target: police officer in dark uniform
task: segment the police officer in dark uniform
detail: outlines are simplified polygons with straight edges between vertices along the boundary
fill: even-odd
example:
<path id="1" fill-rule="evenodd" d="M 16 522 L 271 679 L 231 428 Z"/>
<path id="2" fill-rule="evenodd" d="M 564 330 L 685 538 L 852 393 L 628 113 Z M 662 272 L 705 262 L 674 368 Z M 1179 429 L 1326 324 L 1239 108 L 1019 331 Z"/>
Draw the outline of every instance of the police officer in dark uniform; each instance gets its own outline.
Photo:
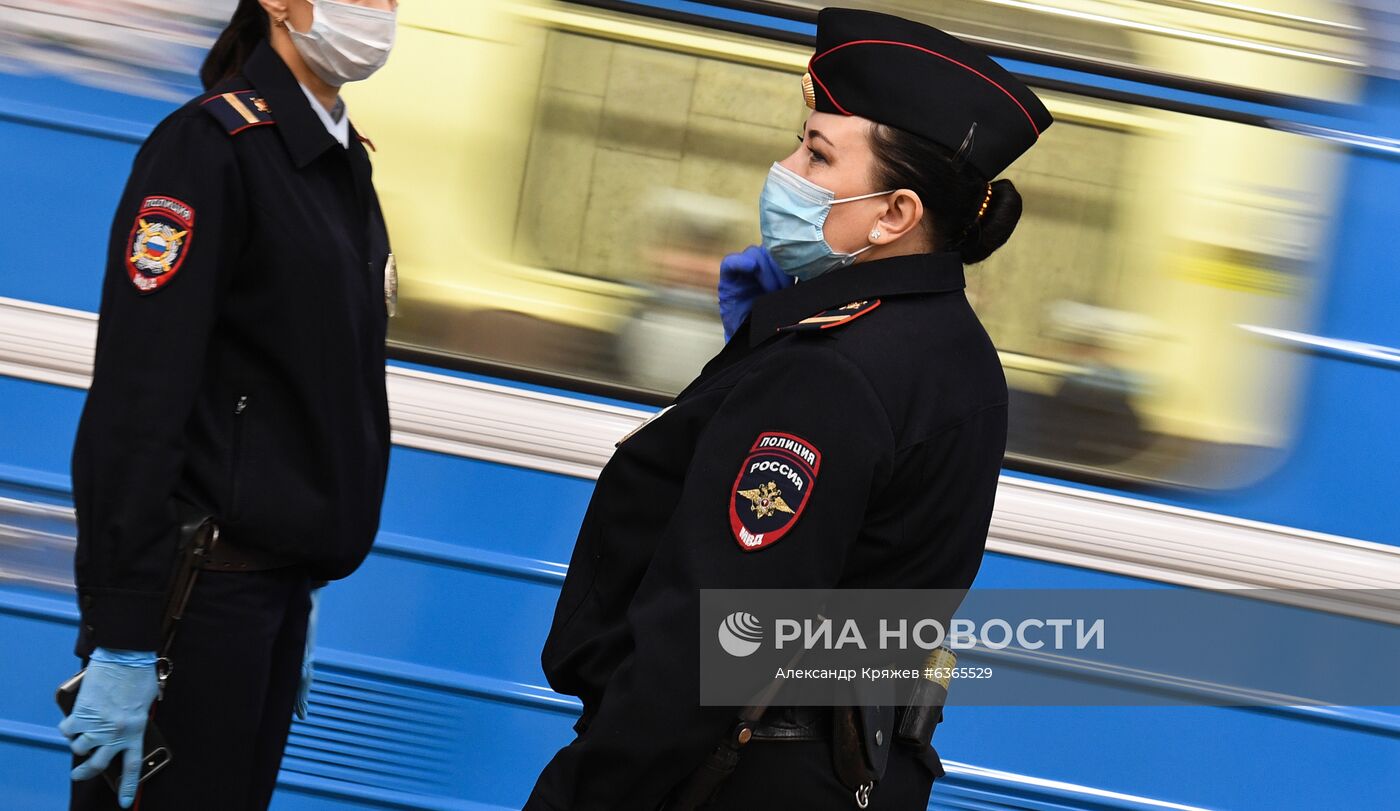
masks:
<path id="1" fill-rule="evenodd" d="M 78 525 L 76 573 L 82 624 L 76 653 L 88 660 L 73 712 L 60 725 L 76 756 L 72 808 L 130 807 L 136 798 L 144 729 L 158 686 L 156 660 L 182 511 L 211 514 L 222 533 L 195 586 L 168 657 L 174 667 L 150 716 L 168 744 L 170 763 L 139 786 L 141 809 L 262 809 L 270 801 L 295 706 L 307 687 L 304 659 L 313 585 L 348 575 L 364 560 L 377 530 L 390 446 L 384 363 L 388 299 L 394 283 L 390 248 L 364 142 L 347 119 L 337 91 L 346 82 L 365 78 L 386 60 L 396 32 L 394 1 L 243 0 L 201 71 L 208 91 L 162 120 L 139 151 L 113 221 L 103 288 L 94 376 L 78 431 L 72 466 Z M 116 793 L 97 776 L 113 761 L 123 766 Z"/>
<path id="2" fill-rule="evenodd" d="M 576 738 L 544 767 L 526 809 L 655 809 L 677 801 L 676 793 L 736 723 L 735 708 L 699 707 L 698 590 L 705 588 L 968 588 L 980 566 L 1005 445 L 1008 394 L 996 351 L 965 297 L 963 266 L 983 259 L 1007 240 L 1021 213 L 1020 197 L 1009 180 L 993 180 L 1051 124 L 1051 116 L 1031 91 L 977 49 L 934 28 L 871 12 L 827 9 L 819 15 L 816 50 L 803 81 L 810 114 L 797 151 L 772 168 L 759 205 L 764 248 L 725 262 L 720 304 L 738 331 L 669 408 L 625 440 L 602 472 L 581 529 L 542 659 L 551 687 L 583 699 Z M 811 726 L 800 736 L 766 735 L 761 721 L 731 777 L 707 796 L 706 808 L 854 808 L 862 800 L 833 768 L 833 744 L 819 718 L 796 719 Z M 869 761 L 884 766 L 864 798 L 870 808 L 923 809 L 941 767 L 931 747 L 892 744 L 893 715 L 863 738 Z M 732 300 L 745 289 L 771 287 L 768 260 L 799 283 L 746 302 Z M 766 457 L 781 458 L 801 473 L 793 478 L 755 472 Z"/>

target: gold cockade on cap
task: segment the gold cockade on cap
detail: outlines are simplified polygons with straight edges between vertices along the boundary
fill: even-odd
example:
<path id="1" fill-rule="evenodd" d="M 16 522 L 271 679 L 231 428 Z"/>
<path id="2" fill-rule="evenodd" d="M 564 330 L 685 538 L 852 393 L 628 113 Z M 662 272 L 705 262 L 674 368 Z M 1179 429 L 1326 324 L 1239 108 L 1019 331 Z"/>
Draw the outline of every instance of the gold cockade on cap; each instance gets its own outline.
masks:
<path id="1" fill-rule="evenodd" d="M 802 91 L 805 104 L 811 109 L 816 109 L 816 97 L 812 78 L 809 72 L 802 75 Z"/>

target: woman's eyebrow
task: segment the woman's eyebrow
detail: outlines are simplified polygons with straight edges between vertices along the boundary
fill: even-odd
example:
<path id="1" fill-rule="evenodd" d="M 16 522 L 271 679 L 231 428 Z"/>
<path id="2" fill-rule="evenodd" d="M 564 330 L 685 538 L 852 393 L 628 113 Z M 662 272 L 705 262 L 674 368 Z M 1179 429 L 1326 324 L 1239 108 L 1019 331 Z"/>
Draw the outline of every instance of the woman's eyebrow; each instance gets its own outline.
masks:
<path id="1" fill-rule="evenodd" d="M 819 138 L 825 141 L 833 148 L 835 148 L 835 144 L 821 132 L 812 128 L 811 130 L 808 130 L 807 135 L 812 138 Z"/>

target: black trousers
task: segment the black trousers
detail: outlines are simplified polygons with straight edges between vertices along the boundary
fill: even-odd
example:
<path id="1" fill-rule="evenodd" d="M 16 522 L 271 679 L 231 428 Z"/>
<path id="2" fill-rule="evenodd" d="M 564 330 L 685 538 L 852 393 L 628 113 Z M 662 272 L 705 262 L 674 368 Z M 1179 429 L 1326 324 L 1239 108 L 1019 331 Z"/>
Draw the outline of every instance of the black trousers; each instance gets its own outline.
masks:
<path id="1" fill-rule="evenodd" d="M 167 683 L 164 698 L 157 704 L 155 721 L 170 747 L 171 763 L 143 783 L 135 807 L 142 811 L 263 811 L 271 799 L 290 727 L 303 657 L 310 604 L 310 579 L 297 567 L 264 571 L 232 573 L 207 571 L 200 573 L 170 655 L 175 667 Z M 101 777 L 73 784 L 70 808 L 74 811 L 113 811 L 119 808 L 114 793 Z"/>
<path id="2" fill-rule="evenodd" d="M 810 809 L 814 811 L 841 811 L 858 809 L 853 792 L 842 785 L 834 773 L 830 740 L 790 741 L 755 740 L 745 747 L 738 767 L 703 811 L 751 811 L 755 809 Z M 926 811 L 935 776 L 917 759 L 914 749 L 896 744 L 891 751 L 884 777 L 870 793 L 868 811 Z"/>

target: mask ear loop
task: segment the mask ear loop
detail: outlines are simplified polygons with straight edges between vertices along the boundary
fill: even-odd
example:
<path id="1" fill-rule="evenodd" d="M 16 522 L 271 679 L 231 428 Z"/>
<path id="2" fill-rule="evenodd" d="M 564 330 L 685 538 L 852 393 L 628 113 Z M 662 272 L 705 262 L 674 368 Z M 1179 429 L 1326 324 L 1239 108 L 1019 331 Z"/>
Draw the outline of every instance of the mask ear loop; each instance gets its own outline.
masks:
<path id="1" fill-rule="evenodd" d="M 837 199 L 830 201 L 830 205 L 834 205 L 840 203 L 850 202 L 892 194 L 900 190 L 896 189 L 882 192 L 877 192 L 844 198 Z M 846 265 L 853 261 L 855 257 L 875 247 L 875 243 L 871 243 L 846 255 L 847 260 Z"/>
<path id="2" fill-rule="evenodd" d="M 840 203 L 856 201 L 896 193 L 900 189 L 896 189 L 887 191 L 871 193 L 862 195 L 832 200 L 830 204 L 834 205 Z M 871 243 L 849 254 L 852 258 L 874 247 L 873 240 Z M 871 233 L 870 240 L 879 239 L 879 230 L 877 226 Z"/>
<path id="3" fill-rule="evenodd" d="M 834 199 L 828 202 L 831 205 L 856 201 L 896 193 L 897 189 L 893 190 L 871 193 L 843 198 Z"/>

